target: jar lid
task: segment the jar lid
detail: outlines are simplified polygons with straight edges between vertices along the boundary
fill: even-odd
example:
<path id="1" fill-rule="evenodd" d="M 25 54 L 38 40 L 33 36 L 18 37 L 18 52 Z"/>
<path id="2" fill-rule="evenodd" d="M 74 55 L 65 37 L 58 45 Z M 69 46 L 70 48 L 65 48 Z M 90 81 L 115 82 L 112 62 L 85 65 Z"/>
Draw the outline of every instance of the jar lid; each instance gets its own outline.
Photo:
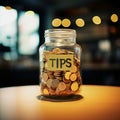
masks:
<path id="1" fill-rule="evenodd" d="M 45 30 L 45 38 L 48 37 L 53 37 L 62 38 L 60 37 L 66 38 L 73 37 L 71 38 L 76 38 L 76 31 L 73 29 L 60 28 L 58 29 L 52 28 L 54 29 L 51 29 Z"/>

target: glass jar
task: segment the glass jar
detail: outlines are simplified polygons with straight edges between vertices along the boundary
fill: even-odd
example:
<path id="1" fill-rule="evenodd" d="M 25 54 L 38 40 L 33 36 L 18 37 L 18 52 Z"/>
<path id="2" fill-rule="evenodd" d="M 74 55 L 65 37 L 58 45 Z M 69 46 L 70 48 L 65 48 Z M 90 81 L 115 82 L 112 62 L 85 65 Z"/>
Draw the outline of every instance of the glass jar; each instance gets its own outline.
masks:
<path id="1" fill-rule="evenodd" d="M 72 29 L 47 29 L 49 30 L 45 30 L 45 42 L 44 44 L 40 46 L 39 50 L 40 64 L 40 85 L 41 95 L 49 97 L 67 97 L 65 96 L 75 95 L 79 92 L 81 84 L 82 84 L 81 72 L 81 60 L 80 62 L 81 54 L 81 48 L 76 42 L 76 31 Z"/>

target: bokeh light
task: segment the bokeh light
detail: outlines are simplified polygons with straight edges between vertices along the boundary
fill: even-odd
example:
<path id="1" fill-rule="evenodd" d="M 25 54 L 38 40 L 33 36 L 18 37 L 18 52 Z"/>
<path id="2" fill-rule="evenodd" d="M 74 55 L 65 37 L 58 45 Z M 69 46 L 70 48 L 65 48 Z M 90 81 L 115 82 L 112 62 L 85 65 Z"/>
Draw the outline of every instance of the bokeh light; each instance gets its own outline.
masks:
<path id="1" fill-rule="evenodd" d="M 56 18 L 52 20 L 52 26 L 55 27 L 59 27 L 61 24 L 61 19 L 57 18 Z"/>
<path id="2" fill-rule="evenodd" d="M 82 18 L 78 18 L 78 20 L 77 18 L 75 22 L 78 27 L 83 27 L 85 24 L 85 22 Z"/>
<path id="3" fill-rule="evenodd" d="M 69 27 L 71 25 L 71 21 L 68 19 L 66 18 L 62 20 L 62 26 L 65 27 Z"/>
<path id="4" fill-rule="evenodd" d="M 92 17 L 92 19 L 93 23 L 97 25 L 101 24 L 101 18 L 99 16 L 96 16 Z"/>
<path id="5" fill-rule="evenodd" d="M 110 18 L 112 22 L 117 22 L 118 21 L 118 17 L 117 14 L 112 14 Z"/>

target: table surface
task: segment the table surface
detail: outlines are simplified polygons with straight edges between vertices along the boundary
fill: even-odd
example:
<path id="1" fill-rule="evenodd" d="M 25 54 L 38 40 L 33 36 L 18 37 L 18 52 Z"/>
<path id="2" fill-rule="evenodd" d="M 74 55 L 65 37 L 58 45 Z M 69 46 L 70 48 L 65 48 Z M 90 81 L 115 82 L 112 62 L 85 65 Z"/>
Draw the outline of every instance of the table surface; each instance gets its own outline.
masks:
<path id="1" fill-rule="evenodd" d="M 63 102 L 57 101 L 50 101 L 40 100 L 39 97 L 40 95 L 39 90 L 39 86 L 37 85 L 32 85 L 28 86 L 23 86 L 11 87 L 1 88 L 0 91 L 0 120 L 120 120 L 120 87 L 113 86 L 109 86 L 89 85 L 82 85 L 80 93 L 81 99 L 78 99 L 70 101 L 61 101 Z"/>

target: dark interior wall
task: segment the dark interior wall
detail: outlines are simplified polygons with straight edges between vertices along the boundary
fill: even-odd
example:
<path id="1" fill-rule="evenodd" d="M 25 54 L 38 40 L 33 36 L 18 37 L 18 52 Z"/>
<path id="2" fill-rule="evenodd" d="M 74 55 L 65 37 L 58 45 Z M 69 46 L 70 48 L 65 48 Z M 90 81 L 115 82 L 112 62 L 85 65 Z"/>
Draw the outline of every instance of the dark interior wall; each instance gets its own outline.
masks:
<path id="1" fill-rule="evenodd" d="M 113 9 L 114 10 L 118 12 L 120 7 L 118 3 L 117 2 L 119 1 L 109 0 L 111 1 L 103 0 L 57 0 L 59 1 L 53 0 L 1 0 L 0 3 L 0 5 L 6 6 L 8 5 L 14 8 L 19 12 L 19 11 L 23 10 L 27 11 L 28 10 L 32 10 L 39 14 L 40 18 L 40 26 L 39 30 L 40 40 L 40 44 L 39 46 L 44 43 L 44 33 L 45 29 L 52 28 L 51 23 L 51 22 L 54 17 L 54 16 L 58 16 L 60 15 L 66 17 L 64 16 L 68 16 L 68 12 L 71 17 L 72 15 L 76 13 L 77 16 L 77 11 L 74 12 L 70 10 L 73 10 L 77 8 L 87 7 L 89 11 L 89 14 L 93 14 L 91 13 L 99 11 L 106 12 L 103 10 L 109 11 L 111 14 Z M 24 67 L 20 69 L 15 67 L 17 66 L 16 65 L 11 66 L 11 64 L 7 63 L 8 65 L 3 66 L 4 64 L 0 63 L 2 64 L 2 68 L 0 65 L 0 87 L 14 86 L 18 85 L 37 84 L 39 84 L 39 65 L 36 67 L 31 67 L 33 68 L 28 67 L 26 68 Z M 108 69 L 93 69 L 93 65 L 89 70 L 89 68 L 83 67 L 82 71 L 83 83 L 84 84 L 90 84 L 109 85 L 113 85 L 120 86 L 120 77 L 119 72 L 120 74 L 120 69 L 119 64 L 117 68 L 113 69 L 111 65 L 111 69 L 107 68 Z M 115 37 L 113 36 L 113 41 Z M 30 59 L 29 56 L 28 59 Z"/>

